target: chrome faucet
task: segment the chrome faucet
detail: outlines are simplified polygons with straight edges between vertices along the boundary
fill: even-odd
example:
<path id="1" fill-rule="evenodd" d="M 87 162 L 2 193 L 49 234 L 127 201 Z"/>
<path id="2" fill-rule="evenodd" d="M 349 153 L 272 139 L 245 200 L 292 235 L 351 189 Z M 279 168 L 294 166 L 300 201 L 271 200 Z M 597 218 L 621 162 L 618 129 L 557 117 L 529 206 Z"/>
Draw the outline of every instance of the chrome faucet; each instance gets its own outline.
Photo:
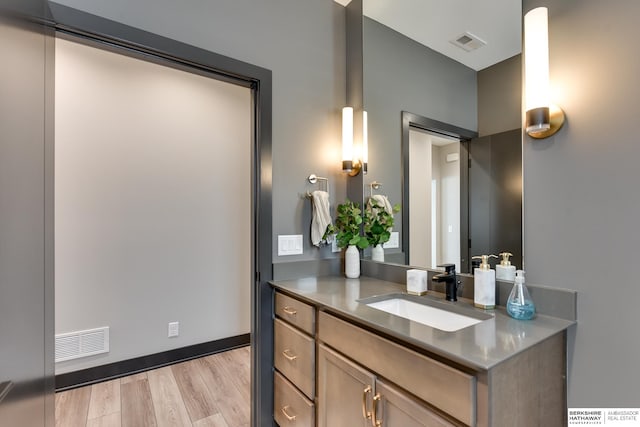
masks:
<path id="1" fill-rule="evenodd" d="M 446 301 L 457 301 L 457 297 L 458 289 L 461 283 L 456 276 L 455 268 L 455 264 L 444 264 L 437 266 L 445 268 L 445 272 L 440 274 L 435 275 L 432 277 L 432 281 L 437 282 L 445 282 Z"/>

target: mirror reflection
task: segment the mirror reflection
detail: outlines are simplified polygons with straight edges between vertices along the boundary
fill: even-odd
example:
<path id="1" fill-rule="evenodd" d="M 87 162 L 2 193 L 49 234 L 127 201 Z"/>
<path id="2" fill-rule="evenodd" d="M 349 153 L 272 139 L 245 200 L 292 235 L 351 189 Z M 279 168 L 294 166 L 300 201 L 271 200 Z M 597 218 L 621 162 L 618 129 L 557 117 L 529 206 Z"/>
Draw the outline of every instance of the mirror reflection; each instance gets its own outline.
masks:
<path id="1" fill-rule="evenodd" d="M 417 128 L 411 128 L 409 132 L 409 169 L 408 180 L 410 195 L 407 206 L 411 233 L 417 237 L 409 240 L 409 264 L 417 266 L 435 266 L 447 263 L 456 264 L 456 271 L 461 271 L 460 232 L 460 169 L 459 165 L 460 147 L 460 140 L 443 136 Z"/>
<path id="2" fill-rule="evenodd" d="M 521 6 L 519 2 L 496 0 L 495 8 L 469 0 L 450 2 L 398 0 L 363 0 L 363 108 L 368 112 L 369 172 L 364 178 L 365 189 L 373 181 L 384 182 L 384 193 L 393 204 L 401 202 L 402 212 L 396 216 L 394 231 L 398 233 L 398 244 L 386 244 L 384 261 L 431 268 L 443 263 L 455 263 L 458 271 L 470 272 L 470 256 L 507 251 L 513 253 L 512 264 L 522 267 L 521 172 Z M 403 114 L 422 118 L 440 125 L 433 129 L 403 120 Z M 487 10 L 501 10 L 500 16 Z M 365 202 L 369 194 L 363 190 Z"/>

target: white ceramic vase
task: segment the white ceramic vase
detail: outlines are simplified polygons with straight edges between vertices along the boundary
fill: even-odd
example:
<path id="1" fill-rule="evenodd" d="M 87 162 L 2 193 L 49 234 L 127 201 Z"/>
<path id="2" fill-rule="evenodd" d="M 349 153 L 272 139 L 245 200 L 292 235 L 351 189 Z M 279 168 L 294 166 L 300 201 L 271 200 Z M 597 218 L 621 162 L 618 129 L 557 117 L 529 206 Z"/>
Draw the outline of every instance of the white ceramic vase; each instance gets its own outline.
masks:
<path id="1" fill-rule="evenodd" d="M 372 248 L 372 261 L 383 262 L 384 262 L 384 250 L 382 245 L 378 244 Z"/>
<path id="2" fill-rule="evenodd" d="M 355 245 L 349 245 L 345 253 L 345 276 L 352 279 L 359 278 L 360 274 L 360 255 L 359 251 Z"/>

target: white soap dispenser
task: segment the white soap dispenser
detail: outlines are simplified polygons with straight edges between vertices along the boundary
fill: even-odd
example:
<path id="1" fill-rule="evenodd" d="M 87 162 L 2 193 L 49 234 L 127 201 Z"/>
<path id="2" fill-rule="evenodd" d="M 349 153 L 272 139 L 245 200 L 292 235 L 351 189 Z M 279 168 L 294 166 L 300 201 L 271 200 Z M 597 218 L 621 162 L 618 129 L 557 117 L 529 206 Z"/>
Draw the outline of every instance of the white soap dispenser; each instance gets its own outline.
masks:
<path id="1" fill-rule="evenodd" d="M 480 267 L 474 269 L 474 304 L 476 307 L 488 310 L 495 308 L 495 277 L 496 271 L 491 269 L 488 261 L 490 257 L 499 258 L 495 255 L 483 255 L 481 256 L 474 256 L 473 259 L 481 259 Z"/>
<path id="2" fill-rule="evenodd" d="M 503 252 L 499 254 L 502 258 L 500 264 L 496 265 L 496 279 L 506 281 L 514 281 L 516 273 L 516 266 L 512 265 L 509 259 L 514 254 L 507 252 Z"/>

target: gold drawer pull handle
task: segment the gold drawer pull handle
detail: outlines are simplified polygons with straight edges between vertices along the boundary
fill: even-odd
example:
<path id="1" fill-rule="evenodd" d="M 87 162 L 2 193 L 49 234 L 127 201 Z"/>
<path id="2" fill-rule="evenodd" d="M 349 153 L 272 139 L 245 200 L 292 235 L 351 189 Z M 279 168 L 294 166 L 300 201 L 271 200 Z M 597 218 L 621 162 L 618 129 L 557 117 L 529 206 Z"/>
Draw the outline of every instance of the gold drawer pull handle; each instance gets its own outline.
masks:
<path id="1" fill-rule="evenodd" d="M 371 417 L 371 412 L 368 412 L 366 407 L 367 403 L 367 394 L 371 393 L 372 389 L 370 385 L 366 385 L 368 386 L 363 390 L 362 401 L 362 414 L 364 419 L 370 419 Z"/>
<path id="2" fill-rule="evenodd" d="M 288 306 L 286 306 L 283 308 L 283 312 L 288 315 L 293 316 L 294 316 L 297 314 L 297 310 L 294 309 Z"/>
<path id="3" fill-rule="evenodd" d="M 295 421 L 296 417 L 296 415 L 290 415 L 287 413 L 287 409 L 291 408 L 289 407 L 291 406 L 287 405 L 281 408 L 281 410 L 282 414 L 286 417 L 288 421 Z"/>
<path id="4" fill-rule="evenodd" d="M 383 422 L 382 420 L 383 418 L 382 413 L 380 419 L 377 418 L 378 408 L 378 403 L 380 402 L 381 398 L 380 394 L 378 393 L 374 396 L 373 401 L 372 426 L 375 427 L 381 427 Z"/>
<path id="5" fill-rule="evenodd" d="M 293 361 L 297 359 L 297 355 L 291 354 L 291 350 L 287 349 L 282 352 L 282 353 L 286 359 L 287 358 L 289 361 Z"/>

